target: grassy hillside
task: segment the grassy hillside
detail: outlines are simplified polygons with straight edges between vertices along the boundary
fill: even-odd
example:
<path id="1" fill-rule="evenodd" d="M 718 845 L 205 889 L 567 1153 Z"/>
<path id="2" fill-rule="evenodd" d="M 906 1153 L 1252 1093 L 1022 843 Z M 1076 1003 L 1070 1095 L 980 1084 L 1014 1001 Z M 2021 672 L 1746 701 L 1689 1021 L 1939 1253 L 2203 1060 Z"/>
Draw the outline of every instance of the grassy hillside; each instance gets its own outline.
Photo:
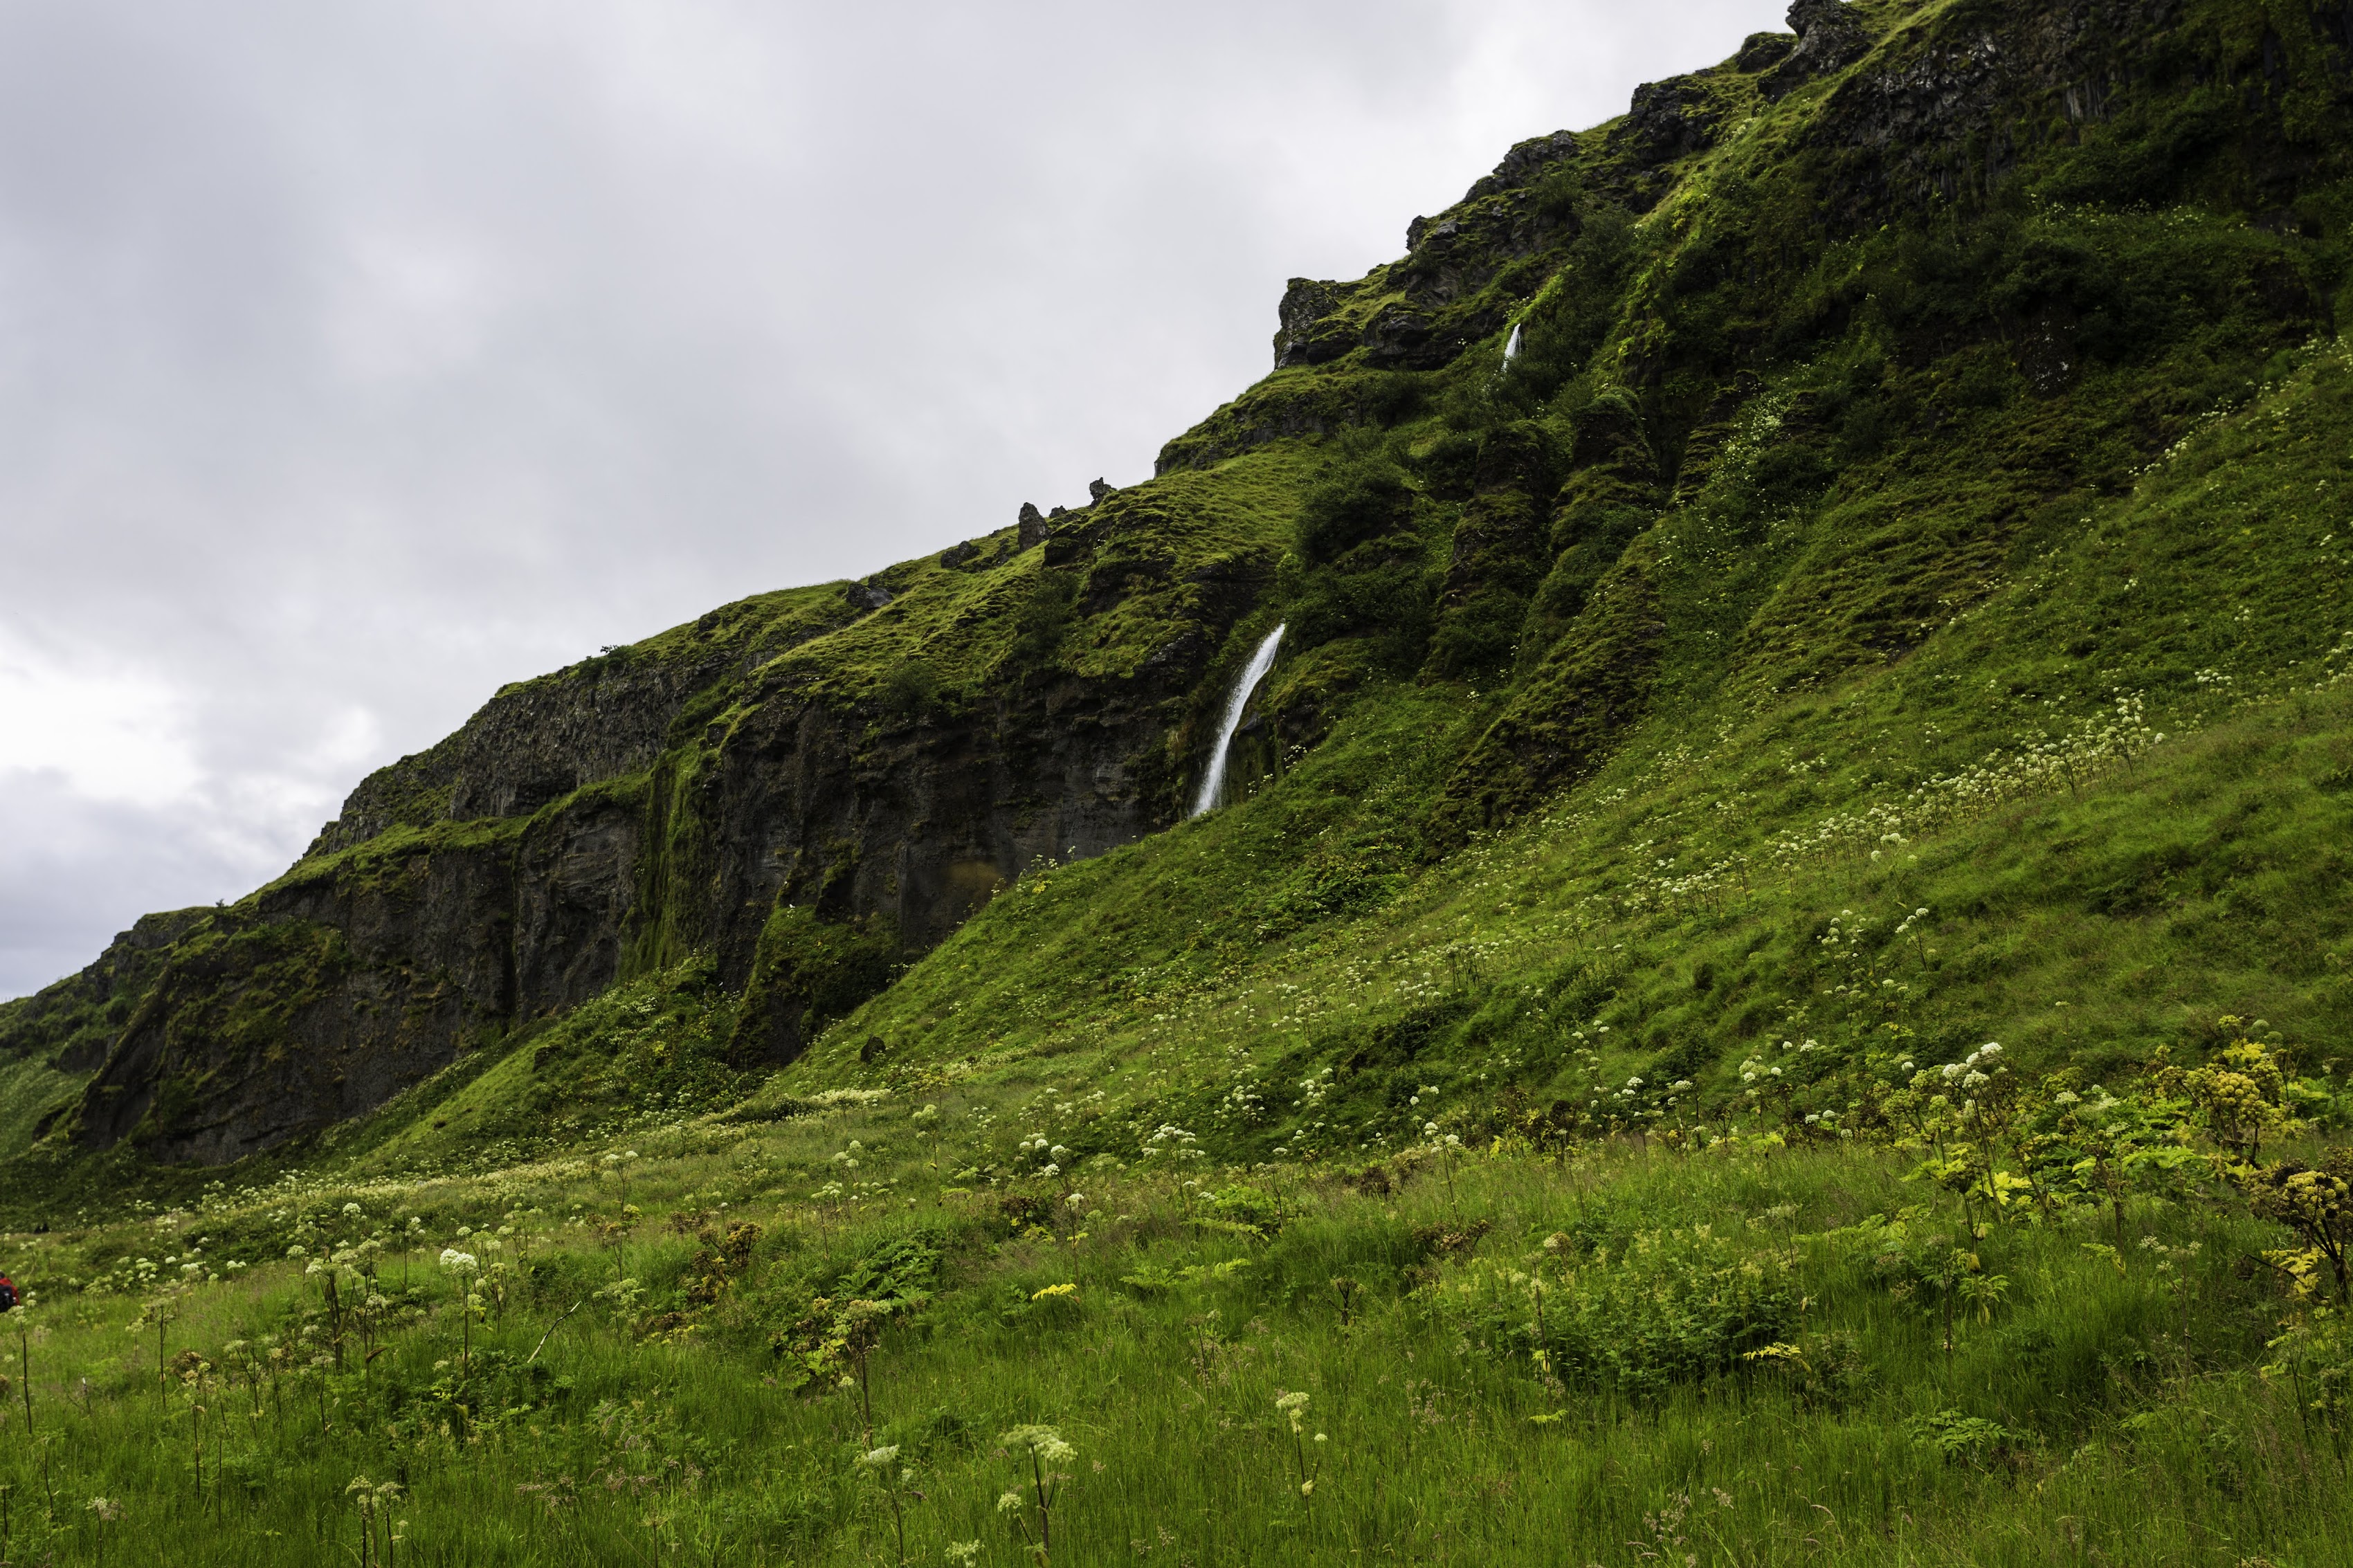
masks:
<path id="1" fill-rule="evenodd" d="M 2082 498 L 1988 566 L 1996 582 L 1905 660 L 1781 694 L 1690 669 L 1684 700 L 1660 707 L 1592 777 L 1523 820 L 1432 863 L 1426 825 L 1507 695 L 1398 683 L 1366 694 L 1332 738 L 1236 807 L 1116 856 L 1031 877 L 793 1068 L 792 1079 L 890 1082 L 896 1063 L 935 1067 L 1071 1056 L 1068 1072 L 1133 1095 L 1137 1123 L 1182 1102 L 1206 1111 L 1246 1052 L 1263 1108 L 1226 1120 L 1254 1153 L 1308 1136 L 1330 1156 L 1398 1138 L 1403 1086 L 1442 1071 L 1594 1122 L 1590 1081 L 1694 1079 L 1701 1103 L 1719 1103 L 1743 1052 L 1803 1034 L 1845 1051 L 1890 1037 L 1941 1060 L 1998 1036 L 2042 1064 L 2105 1066 L 2201 1039 L 2219 1013 L 2263 1015 L 2317 1041 L 2346 1036 L 2348 701 L 2338 679 L 2345 591 L 2326 498 L 2353 447 L 2346 351 L 2314 348 L 2273 388 L 2186 437 L 2116 499 Z M 1711 549 L 1704 506 L 1657 526 L 1668 641 L 1699 644 L 1741 572 Z M 1790 554 L 1847 548 L 1856 531 L 1832 510 L 1791 529 Z M 1330 1067 L 1340 1088 L 1313 1126 L 1278 1089 Z"/>
<path id="2" fill-rule="evenodd" d="M 2122 1563 L 2310 1568 L 2350 1554 L 2353 963 L 2353 347 L 2345 335 L 2353 33 L 2334 12 L 2225 0 L 1802 5 L 1803 33 L 1641 92 L 1625 121 L 1529 142 L 1366 279 L 1293 283 L 1273 374 L 1167 447 L 1154 482 L 850 585 L 765 596 L 501 700 L 490 722 L 384 774 L 269 898 L 422 879 L 437 860 L 587 825 L 644 841 L 610 987 L 512 1019 L 376 1109 L 216 1170 L 76 1147 L 43 1120 L 89 1070 L 43 1044 L 55 1016 L 84 1052 L 140 1000 L 90 983 L 5 1018 L 0 1260 L 37 1289 L 0 1456 L 0 1560 L 849 1563 Z M 1043 848 L 1015 879 L 976 873 L 937 945 L 899 942 L 842 891 L 859 876 L 898 898 L 882 839 L 718 918 L 717 795 L 791 748 L 778 693 L 910 840 L 931 830 L 943 778 Z M 1235 744 L 1231 803 L 1104 854 L 1061 854 L 1055 805 L 940 763 L 990 710 L 1035 709 L 1007 758 L 1121 714 L 1150 745 L 1102 766 L 1172 816 L 1248 652 L 1282 624 L 1283 648 Z M 498 725 L 632 680 L 679 705 L 609 776 L 533 795 Z M 795 1060 L 745 1052 L 790 995 Z M 204 921 L 173 950 L 175 981 L 223 940 Z"/>

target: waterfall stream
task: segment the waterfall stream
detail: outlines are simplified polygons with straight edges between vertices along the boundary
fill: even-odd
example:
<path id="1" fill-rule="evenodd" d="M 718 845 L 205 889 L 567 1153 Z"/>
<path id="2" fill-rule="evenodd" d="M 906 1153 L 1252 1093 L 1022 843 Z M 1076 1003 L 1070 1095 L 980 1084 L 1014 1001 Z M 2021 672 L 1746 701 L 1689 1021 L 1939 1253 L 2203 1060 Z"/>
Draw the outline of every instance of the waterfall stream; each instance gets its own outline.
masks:
<path id="1" fill-rule="evenodd" d="M 1522 325 L 1514 324 L 1504 351 L 1503 363 L 1507 367 L 1515 360 L 1521 351 L 1522 342 Z"/>
<path id="2" fill-rule="evenodd" d="M 1286 626 L 1280 625 L 1261 641 L 1232 691 L 1224 714 L 1220 729 L 1190 816 L 1199 816 L 1221 804 L 1227 775 L 1228 749 L 1241 722 L 1248 700 L 1270 670 Z"/>

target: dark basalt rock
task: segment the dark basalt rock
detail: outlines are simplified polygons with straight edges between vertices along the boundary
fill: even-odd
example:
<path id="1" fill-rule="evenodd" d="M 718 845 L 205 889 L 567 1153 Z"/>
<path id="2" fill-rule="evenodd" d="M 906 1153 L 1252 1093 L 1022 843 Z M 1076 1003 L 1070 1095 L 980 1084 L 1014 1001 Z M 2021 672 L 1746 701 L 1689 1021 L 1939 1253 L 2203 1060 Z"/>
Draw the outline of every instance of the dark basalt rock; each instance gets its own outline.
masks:
<path id="1" fill-rule="evenodd" d="M 1018 520 L 1017 550 L 1025 552 L 1043 542 L 1048 531 L 1048 521 L 1031 502 L 1025 501 L 1020 508 Z"/>
<path id="2" fill-rule="evenodd" d="M 1285 438 L 1323 435 L 1375 417 L 1366 405 L 1367 377 L 1342 383 L 1315 377 L 1303 382 L 1271 381 L 1251 390 L 1192 430 L 1166 443 L 1155 459 L 1155 476 L 1187 468 L 1208 468 L 1226 458 Z"/>
<path id="3" fill-rule="evenodd" d="M 1467 203 L 1531 184 L 1550 167 L 1574 157 L 1580 148 L 1577 135 L 1565 130 L 1516 143 L 1491 173 L 1472 184 L 1464 198 Z M 1409 245 L 1419 243 L 1409 238 Z"/>
<path id="4" fill-rule="evenodd" d="M 2116 95 L 2154 69 L 2155 38 L 2180 9 L 2179 0 L 2055 0 L 2048 5 L 1984 12 L 1983 25 L 1939 31 L 1852 76 L 1839 86 L 1805 135 L 1808 148 L 1831 154 L 1821 195 L 1823 211 L 1836 231 L 1853 232 L 1874 226 L 1899 210 L 1919 208 L 1998 189 L 2018 160 L 2013 133 L 2030 123 L 2021 106 L 2063 124 L 2105 118 Z M 2275 107 L 2253 115 L 2257 127 L 2278 119 Z M 1808 50 L 1803 46 L 1782 68 L 1797 65 Z"/>
<path id="5" fill-rule="evenodd" d="M 887 589 L 870 582 L 849 584 L 844 590 L 844 597 L 850 605 L 862 610 L 872 611 L 881 609 L 892 602 L 893 595 Z"/>
<path id="6" fill-rule="evenodd" d="M 1705 86 L 1696 78 L 1683 77 L 1644 85 L 1636 89 L 1629 115 L 1613 135 L 1613 142 L 1637 163 L 1652 168 L 1713 146 L 1722 117 Z"/>
<path id="7" fill-rule="evenodd" d="M 1753 74 L 1766 70 L 1784 60 L 1797 46 L 1799 40 L 1792 34 L 1759 33 L 1748 37 L 1735 58 L 1734 64 L 1740 72 Z"/>
<path id="8" fill-rule="evenodd" d="M 368 1110 L 513 1025 L 576 1005 L 609 985 L 618 972 L 622 933 L 635 910 L 642 815 L 626 799 L 590 799 L 525 827 L 409 857 L 375 873 L 294 878 L 235 910 L 222 912 L 178 947 L 84 1094 L 74 1135 L 84 1146 L 105 1147 L 131 1137 L 153 1158 L 221 1164 Z"/>
<path id="9" fill-rule="evenodd" d="M 1416 217 L 1408 226 L 1409 256 L 1355 286 L 1305 279 L 1292 279 L 1279 308 L 1280 329 L 1273 342 L 1277 370 L 1323 365 L 1361 350 L 1366 366 L 1384 370 L 1428 370 L 1451 363 L 1464 348 L 1498 330 L 1504 312 L 1493 306 L 1465 313 L 1460 304 L 1479 296 L 1511 265 L 1574 238 L 1579 226 L 1573 209 L 1554 204 L 1545 211 L 1525 191 L 1578 152 L 1578 138 L 1564 131 L 1519 143 L 1491 174 L 1474 184 L 1464 204 L 1439 217 Z M 1384 284 L 1406 296 L 1365 317 L 1347 309 Z M 1163 472 L 1173 452 L 1197 444 L 1187 435 L 1163 450 Z"/>
<path id="10" fill-rule="evenodd" d="M 1534 213 L 1524 201 L 1487 205 L 1440 221 L 1418 220 L 1414 247 L 1406 258 L 1389 268 L 1389 279 L 1417 310 L 1440 313 L 1480 293 L 1507 266 L 1524 257 L 1574 238 L 1579 227 L 1573 211 L 1549 217 Z"/>
<path id="11" fill-rule="evenodd" d="M 590 782 L 626 775 L 649 764 L 662 747 L 671 718 L 691 695 L 728 672 L 732 661 L 721 657 L 681 663 L 643 661 L 623 650 L 575 666 L 556 676 L 501 689 L 459 732 L 364 780 L 305 852 L 306 859 L 353 847 L 396 826 L 527 816 Z M 812 637 L 862 613 L 845 599 L 839 601 L 839 623 L 815 622 L 804 629 Z M 766 657 L 784 651 L 788 644 L 767 647 Z"/>
<path id="12" fill-rule="evenodd" d="M 1096 541 L 1095 531 L 1082 525 L 1064 525 L 1048 537 L 1044 547 L 1043 563 L 1049 570 L 1065 568 L 1085 561 L 1092 553 Z"/>
<path id="13" fill-rule="evenodd" d="M 1794 0 L 1787 19 L 1799 38 L 1795 47 L 1760 81 L 1760 89 L 1768 99 L 1779 99 L 1812 79 L 1841 69 L 1867 53 L 1872 44 L 1869 33 L 1845 0 Z"/>
<path id="14" fill-rule="evenodd" d="M 101 1063 L 115 1035 L 161 971 L 171 946 L 214 914 L 211 909 L 201 908 L 142 916 L 131 929 L 118 934 L 96 961 L 0 1014 L 0 1057 L 43 1054 L 54 1069 L 74 1073 L 90 1072 Z"/>
<path id="15" fill-rule="evenodd" d="M 1338 358 L 1356 346 L 1354 336 L 1344 325 L 1325 320 L 1344 300 L 1342 285 L 1300 278 L 1290 280 L 1279 309 L 1280 329 L 1274 339 L 1274 363 L 1276 369 L 1324 363 Z"/>
<path id="16" fill-rule="evenodd" d="M 1447 356 L 1433 353 L 1432 324 L 1428 315 L 1408 305 L 1391 304 L 1379 310 L 1366 326 L 1363 339 L 1368 363 L 1387 368 L 1414 367 L 1431 363 L 1442 363 Z"/>
<path id="17" fill-rule="evenodd" d="M 1501 310 L 1480 311 L 1440 322 L 1409 305 L 1390 304 L 1376 314 L 1364 331 L 1365 363 L 1373 368 L 1390 370 L 1429 370 L 1448 364 L 1471 343 L 1495 331 L 1503 321 Z"/>
<path id="18" fill-rule="evenodd" d="M 1520 142 L 1491 173 L 1473 184 L 1463 204 L 1440 218 L 1416 217 L 1408 226 L 1409 257 L 1386 271 L 1386 283 L 1406 294 L 1404 306 L 1390 304 L 1366 319 L 1346 310 L 1372 281 L 1352 285 L 1304 279 L 1292 279 L 1279 308 L 1280 329 L 1273 341 L 1277 370 L 1324 365 L 1362 349 L 1366 365 L 1378 369 L 1428 370 L 1448 363 L 1468 345 L 1496 331 L 1503 315 L 1493 308 L 1467 315 L 1456 313 L 1457 303 L 1481 294 L 1509 265 L 1575 237 L 1578 225 L 1572 210 L 1540 211 L 1524 191 L 1578 153 L 1579 139 L 1566 131 Z M 1190 444 L 1181 437 L 1168 450 Z"/>

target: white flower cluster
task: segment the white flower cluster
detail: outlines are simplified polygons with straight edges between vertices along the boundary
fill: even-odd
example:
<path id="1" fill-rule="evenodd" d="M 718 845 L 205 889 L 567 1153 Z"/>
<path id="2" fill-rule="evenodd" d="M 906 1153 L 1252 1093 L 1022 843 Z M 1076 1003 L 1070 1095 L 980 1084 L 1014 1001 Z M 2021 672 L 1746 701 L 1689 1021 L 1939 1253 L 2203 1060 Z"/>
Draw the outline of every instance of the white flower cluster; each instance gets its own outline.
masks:
<path id="1" fill-rule="evenodd" d="M 2002 1048 L 1999 1043 L 1991 1042 L 1980 1047 L 1960 1063 L 1948 1064 L 1940 1070 L 1939 1076 L 1946 1084 L 1957 1084 L 1963 1090 L 1972 1090 L 1991 1081 L 1989 1069 L 1998 1067 Z"/>
<path id="2" fill-rule="evenodd" d="M 823 1109 L 833 1109 L 844 1106 L 866 1106 L 889 1098 L 889 1090 L 874 1089 L 836 1089 L 821 1091 L 807 1098 L 807 1104 Z M 633 1151 L 629 1157 L 636 1158 Z"/>
<path id="3" fill-rule="evenodd" d="M 1858 812 L 1835 814 L 1809 828 L 1778 834 L 1767 847 L 1766 858 L 1787 868 L 1808 864 L 1834 854 L 1877 859 L 1883 847 L 1903 846 L 1919 832 L 1981 816 L 2016 799 L 2062 784 L 2074 788 L 2111 767 L 2128 763 L 2168 738 L 2147 725 L 2143 698 L 2130 694 L 2081 721 L 2066 735 L 2027 742 L 2010 752 L 1997 749 L 1967 772 L 1928 779 L 1900 800 L 1873 802 Z"/>
<path id="4" fill-rule="evenodd" d="M 1180 1156 L 1199 1156 L 1196 1134 L 1172 1124 L 1162 1123 L 1143 1144 L 1143 1153 L 1148 1156 L 1167 1152 Z"/>

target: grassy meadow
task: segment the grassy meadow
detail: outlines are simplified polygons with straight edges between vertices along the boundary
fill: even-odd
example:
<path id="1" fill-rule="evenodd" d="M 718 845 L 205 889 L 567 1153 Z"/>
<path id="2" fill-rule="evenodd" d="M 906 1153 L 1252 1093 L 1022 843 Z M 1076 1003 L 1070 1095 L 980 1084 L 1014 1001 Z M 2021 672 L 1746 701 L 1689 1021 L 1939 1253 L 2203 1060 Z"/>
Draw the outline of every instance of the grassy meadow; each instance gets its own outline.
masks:
<path id="1" fill-rule="evenodd" d="M 9 1563 L 2337 1563 L 2353 1535 L 2342 1282 L 2250 1206 L 2247 1130 L 2295 1132 L 2203 1079 L 2072 1091 L 1998 1069 L 1977 1090 L 1991 1121 L 1880 1082 L 1843 1130 L 1736 1136 L 1719 1130 L 1541 1147 L 1442 1136 L 1374 1167 L 1215 1167 L 1173 1134 L 1149 1157 L 1076 1161 L 1037 1097 L 849 1095 L 775 1122 L 705 1118 L 649 1130 L 640 1147 L 476 1177 L 230 1189 L 93 1230 L 7 1238 L 21 1274 L 74 1279 L 7 1320 L 14 1384 L 0 1446 Z M 967 1185 L 951 1169 L 1017 1131 L 1024 1173 Z M 2255 1068 L 2279 1104 L 2312 1104 L 2323 1087 Z"/>

